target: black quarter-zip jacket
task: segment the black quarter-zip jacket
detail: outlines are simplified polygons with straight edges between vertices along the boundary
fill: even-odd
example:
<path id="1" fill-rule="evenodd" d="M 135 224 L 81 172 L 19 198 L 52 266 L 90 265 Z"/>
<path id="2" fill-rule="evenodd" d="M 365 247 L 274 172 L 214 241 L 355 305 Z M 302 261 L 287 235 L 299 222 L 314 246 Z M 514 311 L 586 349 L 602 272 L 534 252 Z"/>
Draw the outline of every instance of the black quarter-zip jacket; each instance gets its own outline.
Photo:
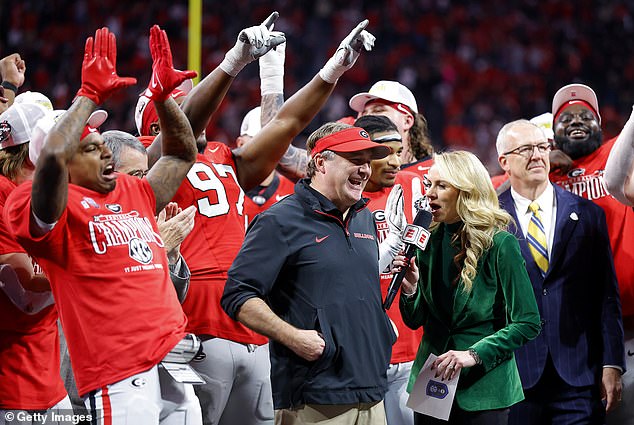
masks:
<path id="1" fill-rule="evenodd" d="M 274 341 L 270 343 L 271 377 L 275 409 L 291 408 L 307 404 L 348 404 L 383 400 L 387 387 L 386 373 L 396 335 L 382 307 L 378 265 L 378 247 L 376 226 L 363 198 L 352 207 L 345 220 L 340 212 L 331 201 L 309 186 L 310 179 L 303 179 L 296 184 L 294 193 L 257 216 L 249 227 L 245 240 L 230 270 L 221 303 L 224 310 L 233 319 L 243 303 L 254 296 L 264 299 L 276 314 L 299 329 L 315 329 L 323 335 L 326 344 L 322 356 L 314 362 L 305 361 L 283 345 Z"/>

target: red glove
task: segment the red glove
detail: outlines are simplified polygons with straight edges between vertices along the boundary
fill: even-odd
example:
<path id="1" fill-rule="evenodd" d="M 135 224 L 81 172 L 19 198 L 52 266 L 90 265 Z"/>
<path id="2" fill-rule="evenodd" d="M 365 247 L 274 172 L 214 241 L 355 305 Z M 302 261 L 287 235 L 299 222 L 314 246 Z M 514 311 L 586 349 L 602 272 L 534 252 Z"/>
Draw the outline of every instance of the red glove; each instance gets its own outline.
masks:
<path id="1" fill-rule="evenodd" d="M 76 95 L 87 97 L 99 105 L 105 101 L 112 93 L 120 88 L 136 84 L 136 79 L 127 77 L 119 77 L 116 72 L 116 40 L 115 35 L 109 32 L 108 28 L 97 29 L 93 42 L 93 37 L 89 37 L 86 42 L 85 48 L 84 59 L 82 65 L 82 85 Z"/>
<path id="2" fill-rule="evenodd" d="M 154 25 L 150 31 L 149 45 L 151 54 L 153 59 L 152 74 L 151 80 L 145 95 L 155 101 L 163 102 L 168 98 L 174 89 L 180 85 L 183 81 L 197 76 L 197 72 L 193 71 L 180 71 L 173 68 L 173 64 L 172 55 L 168 39 L 165 31 L 160 29 L 159 25 Z"/>

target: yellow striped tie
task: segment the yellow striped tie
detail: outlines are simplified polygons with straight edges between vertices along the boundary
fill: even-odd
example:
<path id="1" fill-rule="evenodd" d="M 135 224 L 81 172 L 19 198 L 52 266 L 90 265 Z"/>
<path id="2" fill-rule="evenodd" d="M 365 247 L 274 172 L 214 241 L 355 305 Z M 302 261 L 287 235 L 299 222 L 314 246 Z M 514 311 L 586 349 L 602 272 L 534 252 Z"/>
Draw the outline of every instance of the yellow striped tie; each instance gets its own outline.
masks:
<path id="1" fill-rule="evenodd" d="M 532 213 L 532 215 L 528 225 L 528 231 L 527 238 L 530 251 L 543 276 L 548 269 L 549 264 L 547 246 L 547 241 L 545 232 L 539 211 L 539 206 L 537 202 L 533 202 L 529 205 L 529 209 Z"/>

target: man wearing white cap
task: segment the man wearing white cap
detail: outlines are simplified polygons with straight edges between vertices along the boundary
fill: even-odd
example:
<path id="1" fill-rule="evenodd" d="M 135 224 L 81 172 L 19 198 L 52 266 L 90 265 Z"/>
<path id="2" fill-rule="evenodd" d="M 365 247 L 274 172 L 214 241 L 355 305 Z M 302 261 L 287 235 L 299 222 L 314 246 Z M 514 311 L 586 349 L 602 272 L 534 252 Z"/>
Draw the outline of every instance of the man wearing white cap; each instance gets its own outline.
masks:
<path id="1" fill-rule="evenodd" d="M 368 92 L 360 93 L 352 97 L 349 102 L 350 107 L 357 112 L 359 117 L 365 115 L 385 115 L 396 124 L 403 139 L 403 150 L 401 157 L 403 164 L 401 168 L 421 175 L 425 175 L 432 163 L 429 157 L 434 152 L 428 133 L 427 121 L 423 115 L 418 112 L 418 106 L 413 94 L 408 88 L 396 81 L 382 80 L 374 84 Z"/>
<path id="2" fill-rule="evenodd" d="M 20 184 L 31 179 L 35 168 L 29 159 L 29 141 L 37 121 L 44 116 L 45 110 L 37 104 L 15 104 L 0 115 L 0 265 L 0 347 L 0 419 L 0 425 L 11 415 L 10 410 L 29 410 L 72 409 L 60 373 L 60 354 L 57 315 L 48 280 L 40 268 L 14 239 L 2 217 L 7 196 Z"/>
<path id="3" fill-rule="evenodd" d="M 271 174 L 256 187 L 245 192 L 246 195 L 244 207 L 247 224 L 250 223 L 257 214 L 267 209 L 272 205 L 294 192 L 294 183 L 290 180 L 274 170 Z M 240 135 L 236 140 L 236 146 L 241 147 L 250 142 L 261 128 L 261 107 L 256 107 L 247 113 L 242 122 L 240 130 Z"/>
<path id="4" fill-rule="evenodd" d="M 634 209 L 620 203 L 608 193 L 604 179 L 607 159 L 617 138 L 603 142 L 598 100 L 596 94 L 589 86 L 581 84 L 569 84 L 558 90 L 552 101 L 554 141 L 556 148 L 571 158 L 571 168 L 566 174 L 551 173 L 550 178 L 553 182 L 578 195 L 595 202 L 605 211 L 609 235 L 620 292 L 625 333 L 626 365 L 629 369 L 634 368 L 634 269 L 631 262 L 634 257 Z M 608 422 L 616 424 L 634 423 L 634 384 L 631 370 L 624 375 L 623 402 L 612 415 L 608 415 Z"/>

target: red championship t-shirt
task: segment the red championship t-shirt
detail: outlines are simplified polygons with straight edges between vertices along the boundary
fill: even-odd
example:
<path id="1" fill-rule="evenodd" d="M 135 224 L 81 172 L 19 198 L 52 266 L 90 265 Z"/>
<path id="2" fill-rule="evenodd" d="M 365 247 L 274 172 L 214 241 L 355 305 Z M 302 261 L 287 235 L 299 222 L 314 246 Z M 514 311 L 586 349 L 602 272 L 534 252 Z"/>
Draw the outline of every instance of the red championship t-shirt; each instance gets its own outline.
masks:
<path id="1" fill-rule="evenodd" d="M 577 195 L 593 201 L 598 205 L 602 207 L 606 215 L 608 229 L 620 291 L 622 310 L 624 316 L 634 316 L 634 210 L 630 207 L 623 205 L 608 193 L 604 179 L 604 174 L 606 162 L 616 138 L 606 142 L 591 154 L 574 161 L 571 170 L 564 176 L 551 173 L 550 178 L 552 182 Z"/>
<path id="2" fill-rule="evenodd" d="M 191 272 L 190 287 L 183 308 L 188 318 L 188 331 L 192 333 L 210 335 L 242 343 L 262 345 L 268 342 L 267 338 L 254 332 L 238 322 L 231 319 L 221 308 L 220 301 L 227 277 L 227 273 L 243 242 L 245 233 L 244 193 L 238 184 L 234 159 L 230 147 L 218 142 L 209 142 L 204 153 L 200 154 L 172 200 L 184 209 L 192 204 L 197 207 L 194 228 L 181 245 L 181 253 L 185 259 Z"/>
<path id="3" fill-rule="evenodd" d="M 68 204 L 54 228 L 42 237 L 34 237 L 29 233 L 31 183 L 25 183 L 13 191 L 7 201 L 4 217 L 9 229 L 43 269 L 50 281 L 67 341 L 79 394 L 83 395 L 92 390 L 98 389 L 150 368 L 161 360 L 185 334 L 186 320 L 169 277 L 167 258 L 155 219 L 155 196 L 148 182 L 120 173 L 115 189 L 105 195 L 73 184 L 69 185 Z"/>
<path id="4" fill-rule="evenodd" d="M 395 324 L 399 333 L 398 339 L 392 348 L 391 364 L 409 362 L 415 359 L 418 347 L 422 339 L 423 329 L 413 330 L 405 325 L 401 316 L 398 297 L 386 313 Z M 415 214 L 414 201 L 422 196 L 423 191 L 422 178 L 415 174 L 400 170 L 394 184 L 401 184 L 403 189 L 405 212 L 408 223 L 412 223 Z M 364 192 L 362 196 L 371 199 L 367 207 L 372 211 L 378 230 L 379 244 L 387 237 L 389 231 L 384 212 L 388 195 L 392 187 L 373 192 Z M 393 273 L 381 273 L 381 291 L 384 299 L 393 276 Z"/>
<path id="5" fill-rule="evenodd" d="M 248 196 L 245 197 L 245 213 L 247 217 L 247 225 L 251 222 L 257 214 L 264 211 L 277 202 L 294 192 L 294 184 L 292 181 L 278 173 L 276 173 L 276 178 L 269 186 L 260 188 L 257 194 L 252 198 Z M 264 203 L 256 203 L 262 201 Z"/>
<path id="6" fill-rule="evenodd" d="M 15 306 L 4 292 L 0 289 L 0 409 L 15 409 L 44 410 L 54 406 L 66 396 L 66 391 L 60 376 L 60 363 L 59 340 L 57 321 L 57 312 L 54 306 L 50 306 L 33 315 L 24 313 Z M 15 184 L 5 177 L 0 175 L 0 254 L 25 253 L 24 249 L 12 238 L 2 218 L 6 198 L 15 188 Z"/>

